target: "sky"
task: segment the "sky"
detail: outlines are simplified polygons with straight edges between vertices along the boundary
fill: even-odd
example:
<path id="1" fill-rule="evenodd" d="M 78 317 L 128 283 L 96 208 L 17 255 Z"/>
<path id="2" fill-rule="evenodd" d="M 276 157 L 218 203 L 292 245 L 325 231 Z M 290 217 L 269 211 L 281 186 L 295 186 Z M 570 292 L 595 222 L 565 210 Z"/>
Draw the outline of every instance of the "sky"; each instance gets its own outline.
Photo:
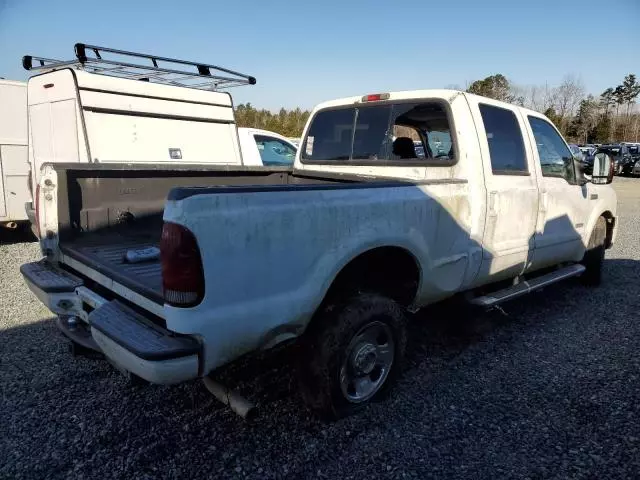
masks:
<path id="1" fill-rule="evenodd" d="M 627 73 L 640 74 L 640 0 L 537 0 L 533 1 L 501 0 L 307 0 L 297 1 L 271 0 L 148 1 L 144 0 L 0 0 L 0 77 L 25 81 L 30 73 L 22 69 L 21 58 L 25 54 L 58 59 L 73 59 L 73 45 L 78 42 L 219 65 L 257 77 L 257 85 L 232 89 L 234 101 L 272 110 L 298 107 L 307 109 L 324 100 L 376 92 L 457 86 L 464 87 L 471 82 L 499 72 L 517 85 L 558 85 L 568 73 L 580 78 L 589 92 L 597 95 L 608 87 L 620 84 Z"/>

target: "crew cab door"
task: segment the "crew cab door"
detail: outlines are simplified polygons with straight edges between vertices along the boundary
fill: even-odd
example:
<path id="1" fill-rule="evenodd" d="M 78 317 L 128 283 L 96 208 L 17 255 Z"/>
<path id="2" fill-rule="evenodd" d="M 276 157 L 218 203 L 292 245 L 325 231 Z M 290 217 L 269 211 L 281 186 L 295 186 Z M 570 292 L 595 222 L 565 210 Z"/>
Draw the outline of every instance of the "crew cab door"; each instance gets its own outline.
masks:
<path id="1" fill-rule="evenodd" d="M 487 195 L 487 215 L 483 239 L 483 258 L 480 274 L 477 278 L 481 282 L 497 280 L 519 276 L 527 268 L 533 252 L 533 242 L 538 212 L 538 188 L 531 150 L 525 141 L 523 120 L 516 107 L 511 107 L 502 103 L 475 97 L 469 97 L 480 142 Z"/>
<path id="2" fill-rule="evenodd" d="M 555 127 L 547 119 L 530 112 L 525 119 L 529 138 L 534 146 L 534 154 L 540 193 L 539 211 L 535 237 L 535 249 L 531 268 L 535 269 L 567 261 L 579 261 L 584 252 L 583 238 L 588 217 L 591 196 L 589 190 L 590 184 L 578 185 L 574 162 L 570 149 Z"/>

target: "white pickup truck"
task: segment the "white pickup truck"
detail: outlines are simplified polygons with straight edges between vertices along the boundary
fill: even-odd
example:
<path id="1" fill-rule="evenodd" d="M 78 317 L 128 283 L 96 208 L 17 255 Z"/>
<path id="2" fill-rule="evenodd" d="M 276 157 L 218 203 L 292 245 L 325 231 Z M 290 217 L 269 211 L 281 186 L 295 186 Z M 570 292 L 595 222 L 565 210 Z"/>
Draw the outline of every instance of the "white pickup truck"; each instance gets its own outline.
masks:
<path id="1" fill-rule="evenodd" d="M 407 340 L 405 330 L 406 312 L 458 294 L 471 303 L 487 308 L 575 275 L 592 285 L 600 283 L 604 252 L 616 238 L 616 195 L 608 185 L 612 178 L 611 158 L 603 154 L 596 159 L 593 177 L 586 178 L 555 127 L 538 112 L 457 91 L 428 90 L 368 95 L 327 102 L 316 107 L 308 121 L 293 171 L 274 168 L 196 168 L 53 164 L 44 166 L 37 201 L 43 260 L 21 266 L 28 287 L 60 318 L 58 325 L 73 341 L 98 348 L 120 369 L 155 383 L 170 384 L 206 376 L 242 355 L 294 339 L 304 343 L 300 385 L 310 406 L 322 414 L 343 415 L 383 394 L 399 372 Z M 449 151 L 431 148 L 434 135 Z"/>

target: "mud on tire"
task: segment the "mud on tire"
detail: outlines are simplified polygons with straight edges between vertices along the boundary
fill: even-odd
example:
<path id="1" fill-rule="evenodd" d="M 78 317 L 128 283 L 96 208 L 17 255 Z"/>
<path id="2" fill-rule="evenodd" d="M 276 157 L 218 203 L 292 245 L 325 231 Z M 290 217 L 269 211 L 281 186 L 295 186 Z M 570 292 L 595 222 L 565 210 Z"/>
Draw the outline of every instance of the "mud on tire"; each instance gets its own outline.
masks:
<path id="1" fill-rule="evenodd" d="M 599 217 L 593 230 L 582 262 L 586 269 L 582 276 L 582 281 L 585 285 L 594 286 L 600 285 L 602 278 L 602 268 L 604 260 L 606 235 L 606 221 L 604 217 Z"/>
<path id="2" fill-rule="evenodd" d="M 299 380 L 301 392 L 306 405 L 313 411 L 325 419 L 334 419 L 346 416 L 358 410 L 368 403 L 381 399 L 388 391 L 401 371 L 407 339 L 406 330 L 406 318 L 404 309 L 394 301 L 381 295 L 367 293 L 355 295 L 337 304 L 329 304 L 310 325 L 301 343 L 301 364 L 299 370 Z M 345 391 L 344 365 L 354 356 L 354 341 L 360 341 L 364 332 L 368 332 L 372 328 L 377 328 L 381 332 L 380 337 L 389 336 L 389 339 L 380 338 L 379 342 L 387 342 L 392 345 L 392 354 L 387 355 L 392 361 L 375 392 L 361 401 L 353 401 Z M 355 354 L 368 353 L 366 343 Z M 375 350 L 376 339 L 369 348 Z"/>

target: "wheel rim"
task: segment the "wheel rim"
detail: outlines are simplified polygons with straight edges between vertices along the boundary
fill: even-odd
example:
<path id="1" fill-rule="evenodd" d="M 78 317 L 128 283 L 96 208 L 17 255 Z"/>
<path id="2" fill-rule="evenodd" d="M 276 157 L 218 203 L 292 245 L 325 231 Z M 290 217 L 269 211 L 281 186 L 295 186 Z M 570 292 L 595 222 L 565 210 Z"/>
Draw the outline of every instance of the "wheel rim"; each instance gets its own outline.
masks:
<path id="1" fill-rule="evenodd" d="M 387 378 L 393 364 L 395 351 L 395 345 L 391 330 L 388 325 L 380 321 L 374 321 L 362 327 L 351 340 L 345 353 L 345 358 L 340 369 L 340 384 L 342 392 L 346 399 L 353 403 L 359 403 L 367 401 L 379 391 Z"/>

